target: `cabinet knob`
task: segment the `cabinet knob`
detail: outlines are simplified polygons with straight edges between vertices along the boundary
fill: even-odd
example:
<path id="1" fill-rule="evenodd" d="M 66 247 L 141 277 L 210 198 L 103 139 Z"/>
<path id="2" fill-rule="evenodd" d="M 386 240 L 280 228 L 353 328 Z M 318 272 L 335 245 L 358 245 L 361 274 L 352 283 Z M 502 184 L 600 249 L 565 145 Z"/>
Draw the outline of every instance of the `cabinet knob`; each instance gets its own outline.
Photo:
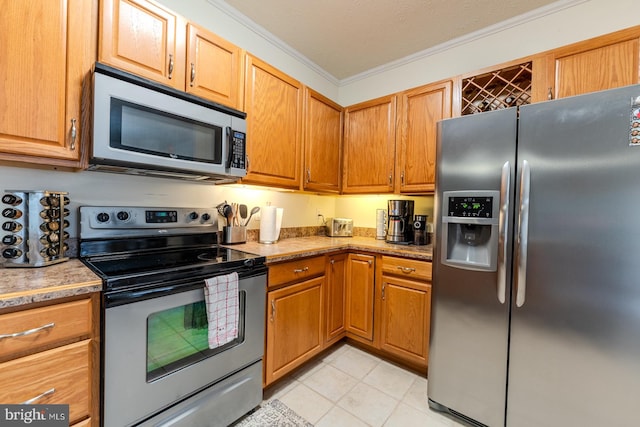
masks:
<path id="1" fill-rule="evenodd" d="M 381 296 L 382 300 L 385 300 L 385 294 L 386 282 L 383 282 L 381 292 Z"/>
<path id="2" fill-rule="evenodd" d="M 335 260 L 333 259 L 331 259 L 330 262 L 333 266 L 335 264 Z"/>
<path id="3" fill-rule="evenodd" d="M 194 86 L 194 84 L 196 73 L 195 64 L 191 62 L 190 82 L 190 86 Z"/>
<path id="4" fill-rule="evenodd" d="M 271 306 L 272 310 L 270 318 L 270 321 L 273 322 L 274 320 L 275 315 L 276 311 L 275 302 L 274 300 L 271 300 Z"/>
<path id="5" fill-rule="evenodd" d="M 548 100 L 552 100 L 553 98 L 553 92 L 552 87 L 549 87 L 548 90 L 547 98 Z"/>

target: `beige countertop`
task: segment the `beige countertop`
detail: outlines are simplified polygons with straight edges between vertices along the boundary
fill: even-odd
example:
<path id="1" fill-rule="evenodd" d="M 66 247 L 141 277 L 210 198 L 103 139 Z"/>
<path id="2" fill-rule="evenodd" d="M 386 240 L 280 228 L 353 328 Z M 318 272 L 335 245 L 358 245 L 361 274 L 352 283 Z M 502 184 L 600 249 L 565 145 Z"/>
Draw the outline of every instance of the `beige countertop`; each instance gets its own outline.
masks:
<path id="1" fill-rule="evenodd" d="M 102 291 L 102 280 L 78 259 L 71 259 L 61 263 L 43 267 L 31 268 L 0 268 L 0 309 L 72 296 Z"/>
<path id="2" fill-rule="evenodd" d="M 235 249 L 266 257 L 268 264 L 308 256 L 318 255 L 343 250 L 363 251 L 431 261 L 432 257 L 432 245 L 421 246 L 390 244 L 382 240 L 366 237 L 346 237 L 334 238 L 321 236 L 290 238 L 281 240 L 274 244 L 262 244 L 258 242 L 251 242 L 225 246 Z"/>
<path id="3" fill-rule="evenodd" d="M 95 292 L 100 292 L 102 288 L 102 280 L 78 259 L 71 259 L 62 263 L 44 267 L 32 268 L 0 268 L 0 309 Z M 432 260 L 432 245 L 421 246 L 389 244 L 384 241 L 366 237 L 336 238 L 321 236 L 287 238 L 274 244 L 262 244 L 258 242 L 248 242 L 243 244 L 225 245 L 228 247 L 266 257 L 268 264 L 302 257 L 318 255 L 343 250 L 361 251 L 426 260 Z"/>

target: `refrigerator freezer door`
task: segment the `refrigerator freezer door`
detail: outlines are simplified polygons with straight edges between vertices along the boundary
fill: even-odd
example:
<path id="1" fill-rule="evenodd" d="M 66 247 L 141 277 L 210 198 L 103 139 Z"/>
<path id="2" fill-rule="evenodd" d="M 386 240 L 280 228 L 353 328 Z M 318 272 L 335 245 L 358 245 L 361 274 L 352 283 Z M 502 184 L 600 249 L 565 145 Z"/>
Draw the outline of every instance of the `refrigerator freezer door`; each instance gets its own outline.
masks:
<path id="1" fill-rule="evenodd" d="M 633 102 L 640 94 L 640 85 L 522 107 L 520 111 L 518 165 L 526 159 L 530 168 L 528 235 L 525 278 L 527 287 L 520 297 L 521 307 L 512 306 L 512 315 L 507 412 L 507 426 L 530 427 L 555 426 L 637 426 L 638 397 L 640 378 L 640 229 L 637 222 L 640 211 L 640 147 L 630 146 L 630 136 L 633 131 Z"/>
<path id="2" fill-rule="evenodd" d="M 515 181 L 515 161 L 517 123 L 515 108 L 448 120 L 440 122 L 437 152 L 436 205 L 435 209 L 436 241 L 434 257 L 433 303 L 428 380 L 428 396 L 432 407 L 443 409 L 489 426 L 503 426 L 505 410 L 510 289 L 504 287 L 510 282 L 510 271 L 512 239 L 496 239 L 496 254 L 500 254 L 497 265 L 489 271 L 475 271 L 442 263 L 444 217 L 450 216 L 442 193 L 455 195 L 459 192 L 503 195 L 492 215 L 498 215 L 503 209 L 501 227 L 492 227 L 492 232 L 505 233 L 512 228 L 514 190 L 508 183 Z M 468 215 L 461 202 L 454 207 L 460 215 Z M 483 210 L 491 206 L 479 204 L 478 208 Z M 470 240 L 469 245 L 476 244 Z"/>

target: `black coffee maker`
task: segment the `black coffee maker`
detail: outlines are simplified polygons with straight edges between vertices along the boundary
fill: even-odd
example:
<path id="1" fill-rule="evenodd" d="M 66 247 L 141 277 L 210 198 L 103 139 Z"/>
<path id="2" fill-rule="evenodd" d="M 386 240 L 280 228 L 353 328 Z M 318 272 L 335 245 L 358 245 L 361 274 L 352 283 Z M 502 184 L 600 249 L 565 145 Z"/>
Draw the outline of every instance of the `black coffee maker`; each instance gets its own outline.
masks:
<path id="1" fill-rule="evenodd" d="M 388 213 L 386 241 L 391 243 L 410 244 L 413 240 L 413 221 L 414 201 L 410 200 L 388 200 Z"/>
<path id="2" fill-rule="evenodd" d="M 427 226 L 427 215 L 415 215 L 413 225 L 413 244 L 418 245 L 427 245 L 429 242 Z"/>

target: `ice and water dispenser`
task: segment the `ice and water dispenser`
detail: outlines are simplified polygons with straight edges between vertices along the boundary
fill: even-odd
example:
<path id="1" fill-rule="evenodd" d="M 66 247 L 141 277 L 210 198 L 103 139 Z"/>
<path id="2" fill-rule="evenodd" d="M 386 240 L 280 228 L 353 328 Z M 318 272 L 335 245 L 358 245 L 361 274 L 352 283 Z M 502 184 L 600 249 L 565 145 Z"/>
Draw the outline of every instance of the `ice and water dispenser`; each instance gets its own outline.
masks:
<path id="1" fill-rule="evenodd" d="M 498 191 L 443 191 L 442 219 L 441 262 L 446 265 L 469 270 L 488 271 L 496 271 L 497 265 L 499 222 L 499 209 L 500 195 Z"/>

